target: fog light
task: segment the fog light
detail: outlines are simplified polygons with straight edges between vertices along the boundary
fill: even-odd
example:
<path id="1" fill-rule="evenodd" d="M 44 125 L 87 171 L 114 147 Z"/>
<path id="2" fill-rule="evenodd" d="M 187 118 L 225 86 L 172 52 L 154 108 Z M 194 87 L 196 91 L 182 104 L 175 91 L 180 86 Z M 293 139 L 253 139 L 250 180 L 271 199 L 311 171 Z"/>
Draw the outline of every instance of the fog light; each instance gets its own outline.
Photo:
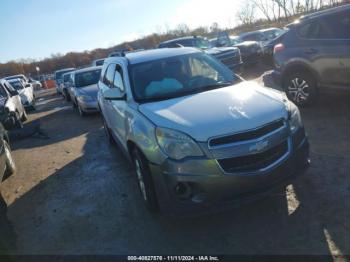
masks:
<path id="1" fill-rule="evenodd" d="M 180 182 L 176 184 L 175 189 L 175 194 L 180 197 L 183 198 L 189 198 L 191 195 L 191 190 L 192 192 L 190 185 L 186 183 Z"/>

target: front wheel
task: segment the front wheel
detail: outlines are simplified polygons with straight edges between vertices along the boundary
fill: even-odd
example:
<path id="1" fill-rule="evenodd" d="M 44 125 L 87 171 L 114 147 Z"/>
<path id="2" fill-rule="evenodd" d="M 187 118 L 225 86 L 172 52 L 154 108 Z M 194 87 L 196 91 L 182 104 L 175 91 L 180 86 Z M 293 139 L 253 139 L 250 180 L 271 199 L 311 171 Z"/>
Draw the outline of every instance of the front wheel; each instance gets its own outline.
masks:
<path id="1" fill-rule="evenodd" d="M 78 102 L 77 106 L 79 114 L 81 117 L 85 116 L 86 114 L 83 110 L 79 104 Z"/>
<path id="2" fill-rule="evenodd" d="M 103 124 L 105 132 L 107 138 L 109 143 L 112 144 L 116 143 L 115 142 L 110 129 L 108 126 L 108 125 L 104 117 L 102 117 L 103 119 Z"/>
<path id="3" fill-rule="evenodd" d="M 28 117 L 26 111 L 27 110 L 23 110 L 23 113 L 21 117 L 21 121 L 24 122 L 28 119 Z"/>
<path id="4" fill-rule="evenodd" d="M 15 163 L 12 156 L 10 147 L 6 140 L 4 140 L 4 148 L 5 154 L 6 168 L 5 172 L 6 176 L 13 175 L 11 174 L 15 173 L 16 169 Z"/>
<path id="5" fill-rule="evenodd" d="M 316 82 L 313 77 L 306 73 L 299 71 L 296 71 L 289 73 L 286 79 L 283 84 L 283 87 L 289 99 L 299 106 L 305 106 L 310 105 L 314 103 L 317 97 L 317 93 Z"/>
<path id="6" fill-rule="evenodd" d="M 132 153 L 132 160 L 134 167 L 138 183 L 138 186 L 141 193 L 141 195 L 146 206 L 152 213 L 156 213 L 158 210 L 158 204 L 154 187 L 151 174 L 149 168 L 148 161 L 139 150 L 135 149 L 134 149 Z"/>

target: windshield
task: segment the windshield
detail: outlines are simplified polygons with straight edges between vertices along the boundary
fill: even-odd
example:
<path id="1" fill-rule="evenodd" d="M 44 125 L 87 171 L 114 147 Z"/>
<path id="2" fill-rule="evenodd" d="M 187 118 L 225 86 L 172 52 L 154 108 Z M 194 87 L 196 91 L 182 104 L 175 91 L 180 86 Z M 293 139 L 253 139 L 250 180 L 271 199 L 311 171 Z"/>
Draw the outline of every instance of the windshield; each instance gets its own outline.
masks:
<path id="1" fill-rule="evenodd" d="M 240 80 L 226 67 L 210 56 L 203 53 L 197 53 L 195 54 L 178 56 L 132 65 L 130 71 L 133 93 L 136 101 L 143 102 L 162 100 L 201 92 L 230 85 Z"/>
<path id="2" fill-rule="evenodd" d="M 101 70 L 102 69 L 94 69 L 96 70 L 87 71 L 75 74 L 75 87 L 81 87 L 97 84 L 100 78 Z"/>
<path id="3" fill-rule="evenodd" d="M 243 40 L 237 37 L 233 38 L 230 38 L 231 45 L 236 45 L 243 42 Z"/>
<path id="4" fill-rule="evenodd" d="M 210 42 L 206 39 L 201 38 L 197 38 L 196 44 L 196 48 L 197 47 L 201 49 L 206 49 L 211 48 L 211 46 Z"/>
<path id="5" fill-rule="evenodd" d="M 17 90 L 21 90 L 24 89 L 24 88 L 20 81 L 9 81 L 9 82 L 12 86 L 13 88 Z"/>
<path id="6" fill-rule="evenodd" d="M 63 82 L 66 82 L 64 83 L 69 82 L 70 78 L 70 74 L 65 74 L 63 77 Z"/>
<path id="7" fill-rule="evenodd" d="M 76 70 L 74 69 L 70 69 L 61 71 L 55 73 L 55 79 L 57 80 L 61 80 L 63 75 L 63 74 Z"/>
<path id="8" fill-rule="evenodd" d="M 267 39 L 270 40 L 274 39 L 281 35 L 284 31 L 285 30 L 279 29 L 270 29 L 272 30 L 267 30 L 263 32 L 262 32 Z"/>

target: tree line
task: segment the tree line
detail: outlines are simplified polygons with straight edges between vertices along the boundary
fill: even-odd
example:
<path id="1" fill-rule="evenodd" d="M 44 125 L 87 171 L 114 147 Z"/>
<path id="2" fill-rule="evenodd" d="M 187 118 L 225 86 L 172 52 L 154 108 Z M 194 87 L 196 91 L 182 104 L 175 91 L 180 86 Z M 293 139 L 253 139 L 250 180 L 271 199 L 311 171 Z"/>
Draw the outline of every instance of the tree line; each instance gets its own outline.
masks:
<path id="1" fill-rule="evenodd" d="M 222 28 L 215 22 L 209 27 L 203 26 L 191 30 L 186 24 L 180 24 L 174 29 L 170 29 L 166 27 L 165 31 L 158 28 L 155 33 L 143 37 L 134 41 L 126 42 L 120 44 L 109 48 L 99 48 L 91 51 L 77 52 L 70 52 L 64 55 L 60 54 L 53 54 L 48 58 L 39 61 L 24 59 L 17 61 L 11 61 L 0 65 L 0 78 L 10 75 L 21 74 L 36 76 L 37 72 L 36 67 L 40 67 L 40 74 L 50 74 L 59 69 L 70 67 L 81 68 L 89 65 L 93 60 L 106 57 L 114 50 L 133 49 L 148 49 L 156 47 L 160 42 L 179 37 L 190 35 L 199 35 L 209 37 L 215 37 L 219 31 L 224 30 L 231 34 L 237 34 L 241 32 L 252 30 L 263 27 L 276 26 L 280 27 L 301 15 L 343 4 L 350 3 L 350 0 L 246 0 L 245 4 L 237 13 L 235 18 L 238 22 L 238 26 L 231 28 Z"/>

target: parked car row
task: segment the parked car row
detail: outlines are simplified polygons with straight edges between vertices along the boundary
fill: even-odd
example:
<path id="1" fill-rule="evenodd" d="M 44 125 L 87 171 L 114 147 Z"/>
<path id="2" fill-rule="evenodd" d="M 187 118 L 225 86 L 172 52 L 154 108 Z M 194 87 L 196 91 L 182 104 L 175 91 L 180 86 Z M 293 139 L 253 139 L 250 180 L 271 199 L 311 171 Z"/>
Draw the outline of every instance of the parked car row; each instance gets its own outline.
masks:
<path id="1" fill-rule="evenodd" d="M 295 104 L 304 105 L 312 102 L 320 86 L 347 86 L 350 81 L 349 42 L 350 4 L 304 17 L 282 30 L 274 28 L 247 33 L 230 38 L 229 46 L 212 48 L 207 39 L 194 36 L 170 40 L 159 44 L 159 48 L 132 52 L 115 52 L 103 60 L 102 66 L 96 66 L 80 69 L 69 68 L 56 72 L 56 81 L 60 84 L 59 91 L 76 107 L 81 117 L 91 112 L 100 112 L 108 141 L 117 145 L 133 165 L 141 196 L 147 207 L 153 212 L 160 211 L 170 214 L 198 213 L 227 207 L 254 199 L 275 186 L 288 184 L 290 179 L 301 173 L 310 163 L 308 141 L 299 109 Z M 276 65 L 275 78 L 280 80 L 287 93 L 260 86 L 254 82 L 244 81 L 235 70 L 242 65 L 241 55 L 253 63 L 262 55 L 271 54 L 271 47 Z M 17 93 L 8 90 L 8 97 L 15 97 Z M 9 83 L 4 80 L 3 85 L 9 90 Z"/>
<path id="2" fill-rule="evenodd" d="M 70 69 L 65 72 L 62 76 L 61 88 L 60 89 L 61 94 L 65 97 L 66 101 L 71 101 L 73 105 L 78 111 L 81 116 L 83 116 L 86 114 L 96 112 L 98 111 L 97 100 L 97 94 L 98 90 L 97 86 L 101 73 L 101 66 L 94 66 L 75 70 Z"/>
<path id="3" fill-rule="evenodd" d="M 191 36 L 187 37 L 179 38 L 166 41 L 159 44 L 158 48 L 190 47 L 194 47 L 198 48 L 202 50 L 206 53 L 213 56 L 219 60 L 229 68 L 237 73 L 241 71 L 242 62 L 240 50 L 235 47 L 212 47 L 209 41 L 205 38 L 198 36 Z"/>

